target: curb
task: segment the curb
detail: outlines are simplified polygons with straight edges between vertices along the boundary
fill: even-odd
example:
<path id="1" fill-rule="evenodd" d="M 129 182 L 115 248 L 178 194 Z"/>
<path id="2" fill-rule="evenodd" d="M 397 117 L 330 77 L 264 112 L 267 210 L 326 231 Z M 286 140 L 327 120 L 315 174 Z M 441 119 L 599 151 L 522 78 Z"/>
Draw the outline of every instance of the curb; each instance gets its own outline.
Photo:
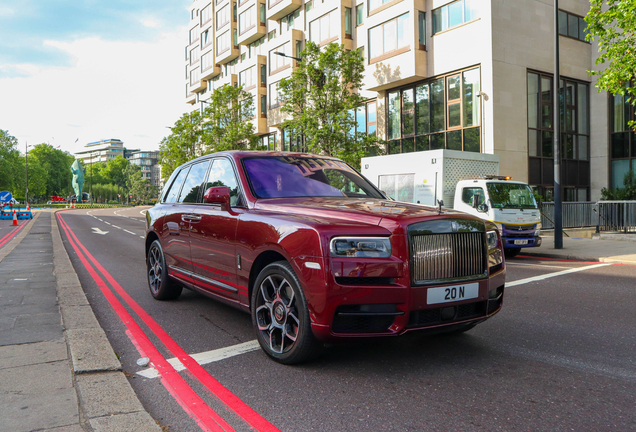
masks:
<path id="1" fill-rule="evenodd" d="M 550 253 L 549 252 L 545 253 L 541 252 L 536 253 L 527 253 L 526 254 L 520 253 L 518 257 L 537 257 L 555 259 L 578 261 L 592 262 L 609 263 L 615 264 L 636 265 L 636 261 L 628 260 L 624 260 L 605 257 L 594 257 L 574 255 L 569 255 Z"/>
<path id="2" fill-rule="evenodd" d="M 126 431 L 135 432 L 161 432 L 161 428 L 144 408 L 122 371 L 122 367 L 104 331 L 99 324 L 84 293 L 79 280 L 64 246 L 55 215 L 59 210 L 52 211 L 51 226 L 53 246 L 54 274 L 56 278 L 58 302 L 60 308 L 65 338 L 72 361 L 74 376 L 74 386 L 77 392 L 83 424 L 88 423 L 93 431 L 106 432 Z"/>

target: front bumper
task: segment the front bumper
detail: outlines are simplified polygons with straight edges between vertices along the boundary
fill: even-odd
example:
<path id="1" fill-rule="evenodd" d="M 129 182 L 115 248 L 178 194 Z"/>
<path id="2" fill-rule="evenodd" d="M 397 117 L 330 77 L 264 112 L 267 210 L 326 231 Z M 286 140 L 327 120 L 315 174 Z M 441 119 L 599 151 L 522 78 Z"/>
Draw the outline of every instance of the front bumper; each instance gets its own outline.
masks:
<path id="1" fill-rule="evenodd" d="M 507 237 L 502 237 L 502 242 L 505 249 L 517 249 L 531 247 L 537 247 L 541 245 L 542 239 L 540 236 L 526 237 Z M 514 244 L 519 241 L 527 241 L 527 244 Z"/>

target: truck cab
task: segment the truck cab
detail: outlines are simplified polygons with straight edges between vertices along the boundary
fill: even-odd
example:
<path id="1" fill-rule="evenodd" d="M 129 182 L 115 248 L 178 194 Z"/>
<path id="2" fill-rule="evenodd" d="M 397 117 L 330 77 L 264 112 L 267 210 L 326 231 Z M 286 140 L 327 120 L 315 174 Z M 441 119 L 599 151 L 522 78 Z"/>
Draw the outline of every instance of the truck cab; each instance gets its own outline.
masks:
<path id="1" fill-rule="evenodd" d="M 499 176 L 483 176 L 476 179 L 461 180 L 457 183 L 454 200 L 454 209 L 494 222 L 500 230 L 506 256 L 516 256 L 522 248 L 540 246 L 541 242 L 540 231 L 541 227 L 539 210 L 531 189 L 526 183 L 514 181 L 509 177 Z"/>

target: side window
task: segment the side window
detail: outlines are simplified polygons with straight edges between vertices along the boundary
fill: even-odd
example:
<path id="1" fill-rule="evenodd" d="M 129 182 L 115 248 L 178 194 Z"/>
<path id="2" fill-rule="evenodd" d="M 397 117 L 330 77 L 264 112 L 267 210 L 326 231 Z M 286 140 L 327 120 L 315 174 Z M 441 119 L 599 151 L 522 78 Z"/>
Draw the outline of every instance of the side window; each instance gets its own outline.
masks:
<path id="1" fill-rule="evenodd" d="M 191 203 L 199 202 L 199 195 L 210 161 L 207 160 L 193 165 L 192 166 L 186 179 L 179 198 L 178 202 Z"/>
<path id="2" fill-rule="evenodd" d="M 473 200 L 473 196 L 478 195 L 480 200 L 477 202 L 477 206 L 483 204 L 485 200 L 485 195 L 483 189 L 479 187 L 474 187 L 472 188 L 463 188 L 462 195 L 462 201 L 467 204 L 471 206 L 473 205 L 472 198 Z"/>
<path id="3" fill-rule="evenodd" d="M 227 159 L 215 159 L 211 168 L 205 188 L 205 190 L 211 187 L 227 186 L 230 190 L 230 206 L 236 206 L 239 201 L 239 192 L 238 185 L 232 165 Z"/>
<path id="4" fill-rule="evenodd" d="M 173 203 L 177 202 L 178 196 L 187 174 L 190 168 L 188 167 L 182 169 L 176 177 L 169 190 L 167 194 L 164 202 L 169 203 Z"/>

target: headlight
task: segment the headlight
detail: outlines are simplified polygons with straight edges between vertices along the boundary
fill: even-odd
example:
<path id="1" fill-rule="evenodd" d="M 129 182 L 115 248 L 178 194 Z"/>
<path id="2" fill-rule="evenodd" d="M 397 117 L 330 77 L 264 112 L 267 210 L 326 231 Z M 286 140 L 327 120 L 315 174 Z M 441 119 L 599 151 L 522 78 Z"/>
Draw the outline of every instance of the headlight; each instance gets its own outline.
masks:
<path id="1" fill-rule="evenodd" d="M 490 250 L 496 248 L 498 244 L 498 235 L 496 231 L 488 231 L 487 234 L 487 242 L 488 250 Z"/>
<path id="2" fill-rule="evenodd" d="M 538 237 L 540 236 L 542 226 L 541 223 L 538 223 L 536 226 L 535 236 Z"/>
<path id="3" fill-rule="evenodd" d="M 391 257 L 392 253 L 390 239 L 381 237 L 336 237 L 331 240 L 330 246 L 331 256 L 338 257 L 357 257 L 380 258 L 386 258 Z"/>

